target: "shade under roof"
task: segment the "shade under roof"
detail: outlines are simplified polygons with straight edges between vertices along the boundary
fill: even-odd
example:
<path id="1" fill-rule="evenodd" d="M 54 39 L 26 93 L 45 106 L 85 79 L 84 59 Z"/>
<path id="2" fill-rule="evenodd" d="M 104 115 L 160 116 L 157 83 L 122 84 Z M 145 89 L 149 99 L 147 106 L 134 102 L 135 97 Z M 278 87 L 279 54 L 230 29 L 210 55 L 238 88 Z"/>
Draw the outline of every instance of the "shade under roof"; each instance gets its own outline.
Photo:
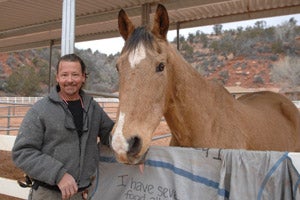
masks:
<path id="1" fill-rule="evenodd" d="M 181 28 L 186 28 L 230 22 L 269 17 L 300 13 L 300 0 L 160 0 L 115 0 L 111 1 L 103 0 L 76 0 L 76 17 L 75 40 L 76 42 L 107 38 L 119 36 L 117 28 L 117 17 L 118 13 L 121 8 L 125 9 L 128 14 L 136 25 L 140 24 L 141 20 L 142 6 L 146 4 L 150 6 L 152 13 L 155 12 L 157 3 L 162 3 L 167 8 L 170 19 L 170 30 L 174 30 L 179 26 Z M 5 52 L 49 46 L 51 40 L 56 45 L 60 45 L 61 39 L 62 9 L 63 0 L 0 0 L 0 52 Z"/>

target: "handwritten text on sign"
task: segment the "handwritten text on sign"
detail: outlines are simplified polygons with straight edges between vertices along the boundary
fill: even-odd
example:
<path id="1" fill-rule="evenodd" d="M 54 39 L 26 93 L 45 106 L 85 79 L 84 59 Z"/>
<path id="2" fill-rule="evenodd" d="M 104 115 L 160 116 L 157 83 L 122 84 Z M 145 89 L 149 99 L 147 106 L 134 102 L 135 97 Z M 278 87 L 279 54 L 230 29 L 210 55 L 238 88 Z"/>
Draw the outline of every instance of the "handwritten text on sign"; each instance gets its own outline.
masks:
<path id="1" fill-rule="evenodd" d="M 124 193 L 123 199 L 134 200 L 164 200 L 168 199 L 179 200 L 175 189 L 166 187 L 165 186 L 150 184 L 148 183 L 146 184 L 141 181 L 128 177 L 128 175 L 121 175 L 119 176 L 120 184 L 116 186 L 121 187 L 127 187 L 127 189 Z"/>

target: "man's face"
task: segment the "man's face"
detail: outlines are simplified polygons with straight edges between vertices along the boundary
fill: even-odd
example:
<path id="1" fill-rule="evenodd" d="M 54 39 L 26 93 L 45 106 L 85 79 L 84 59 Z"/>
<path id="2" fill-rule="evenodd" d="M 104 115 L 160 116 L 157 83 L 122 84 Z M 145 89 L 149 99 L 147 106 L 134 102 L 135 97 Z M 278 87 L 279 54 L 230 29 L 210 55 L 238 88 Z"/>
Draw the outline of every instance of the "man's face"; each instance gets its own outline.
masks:
<path id="1" fill-rule="evenodd" d="M 81 87 L 85 81 L 85 76 L 82 72 L 81 66 L 79 62 L 63 61 L 61 61 L 59 65 L 57 74 L 56 75 L 56 80 L 60 87 L 62 95 L 63 95 L 70 98 L 77 96 Z"/>

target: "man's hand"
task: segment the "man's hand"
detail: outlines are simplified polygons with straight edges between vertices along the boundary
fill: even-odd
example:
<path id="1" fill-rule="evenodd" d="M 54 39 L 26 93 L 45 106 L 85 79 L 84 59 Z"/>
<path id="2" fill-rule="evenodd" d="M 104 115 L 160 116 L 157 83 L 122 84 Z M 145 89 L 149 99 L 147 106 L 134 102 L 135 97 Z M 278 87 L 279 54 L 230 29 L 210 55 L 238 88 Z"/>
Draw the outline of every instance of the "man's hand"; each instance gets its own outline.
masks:
<path id="1" fill-rule="evenodd" d="M 70 174 L 66 173 L 62 178 L 58 184 L 58 186 L 62 194 L 62 198 L 63 200 L 68 199 L 73 196 L 73 195 L 77 193 L 78 189 L 78 188 L 77 184 L 75 180 Z"/>

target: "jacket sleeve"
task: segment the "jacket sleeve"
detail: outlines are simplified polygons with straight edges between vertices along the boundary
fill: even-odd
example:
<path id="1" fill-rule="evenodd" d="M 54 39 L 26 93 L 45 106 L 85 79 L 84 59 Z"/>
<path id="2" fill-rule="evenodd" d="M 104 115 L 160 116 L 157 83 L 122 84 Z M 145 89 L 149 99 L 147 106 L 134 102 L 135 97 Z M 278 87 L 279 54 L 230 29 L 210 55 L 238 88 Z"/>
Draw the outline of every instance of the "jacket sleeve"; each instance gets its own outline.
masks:
<path id="1" fill-rule="evenodd" d="M 19 133 L 15 141 L 12 151 L 12 158 L 16 166 L 23 170 L 27 174 L 31 177 L 38 180 L 55 186 L 66 172 L 68 170 L 64 169 L 64 168 L 62 163 L 47 155 L 42 152 L 43 139 L 44 135 L 44 127 L 42 121 L 37 113 L 32 107 L 27 113 L 23 120 L 20 128 Z"/>
<path id="2" fill-rule="evenodd" d="M 101 120 L 99 134 L 100 139 L 101 143 L 105 145 L 109 145 L 109 142 L 110 134 L 114 125 L 114 123 L 103 109 L 99 106 L 101 110 Z"/>

